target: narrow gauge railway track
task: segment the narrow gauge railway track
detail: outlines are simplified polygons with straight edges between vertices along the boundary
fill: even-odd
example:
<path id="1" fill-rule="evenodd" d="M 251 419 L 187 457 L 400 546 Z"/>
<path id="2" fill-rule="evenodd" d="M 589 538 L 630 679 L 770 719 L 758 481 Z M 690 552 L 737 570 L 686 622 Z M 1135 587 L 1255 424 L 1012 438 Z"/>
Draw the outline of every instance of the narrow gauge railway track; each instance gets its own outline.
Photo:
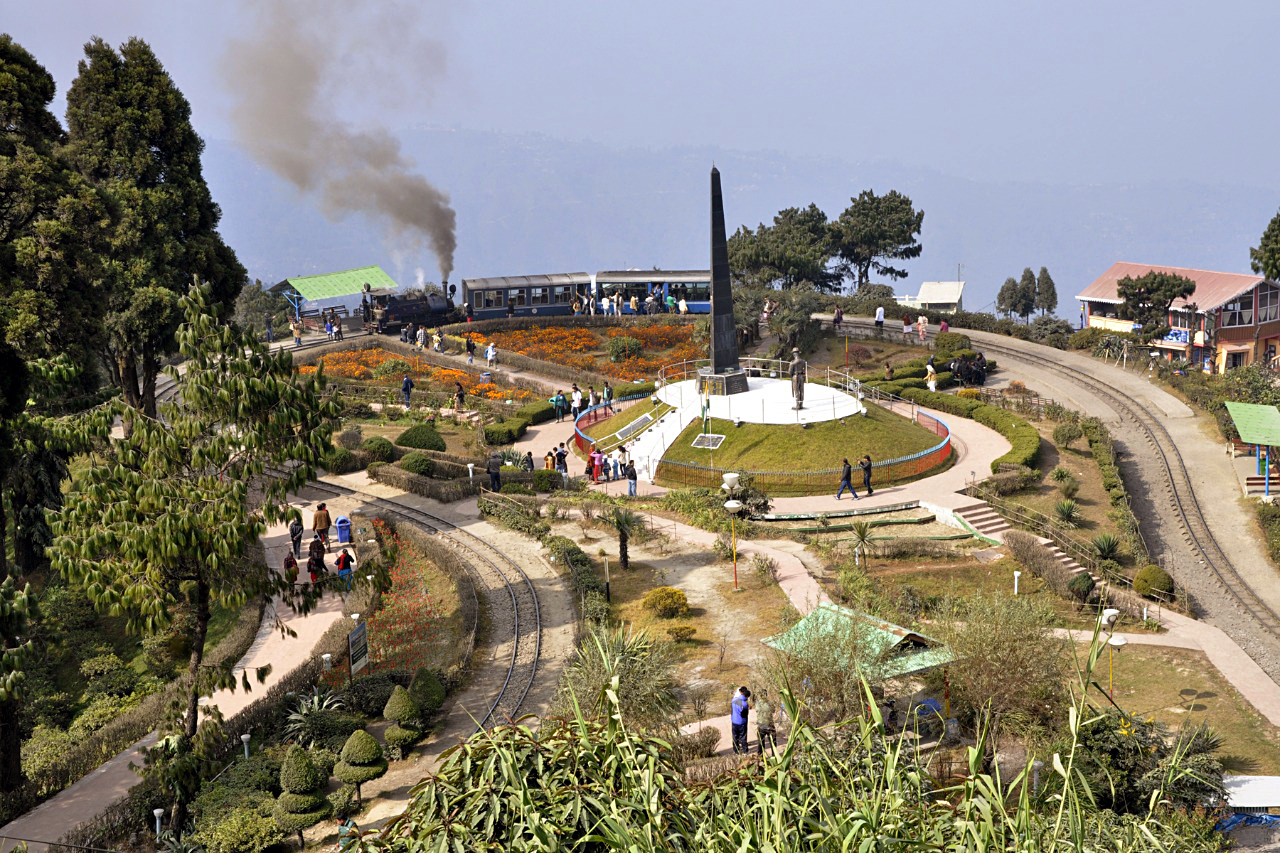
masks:
<path id="1" fill-rule="evenodd" d="M 477 730 L 515 720 L 529 692 L 536 676 L 541 654 L 542 630 L 540 605 L 532 581 L 517 563 L 482 539 L 429 512 L 330 483 L 313 481 L 307 484 L 307 488 L 337 497 L 352 497 L 362 500 L 369 509 L 404 520 L 440 537 L 465 555 L 464 561 L 488 609 L 491 637 L 496 643 L 511 643 L 509 662 L 502 683 Z"/>
<path id="2" fill-rule="evenodd" d="M 1276 638 L 1280 638 L 1280 614 L 1258 596 L 1236 568 L 1208 525 L 1180 450 L 1160 419 L 1151 415 L 1123 393 L 1082 371 L 1063 371 L 1061 363 L 1032 351 L 992 342 L 989 333 L 981 339 L 981 348 L 1002 358 L 1022 361 L 1053 370 L 1056 375 L 1083 388 L 1104 402 L 1120 415 L 1138 427 L 1147 443 L 1156 453 L 1159 467 L 1165 476 L 1164 495 L 1178 522 L 1185 546 L 1212 575 L 1217 585 L 1238 610 Z M 868 330 L 872 324 L 859 318 L 850 324 Z"/>

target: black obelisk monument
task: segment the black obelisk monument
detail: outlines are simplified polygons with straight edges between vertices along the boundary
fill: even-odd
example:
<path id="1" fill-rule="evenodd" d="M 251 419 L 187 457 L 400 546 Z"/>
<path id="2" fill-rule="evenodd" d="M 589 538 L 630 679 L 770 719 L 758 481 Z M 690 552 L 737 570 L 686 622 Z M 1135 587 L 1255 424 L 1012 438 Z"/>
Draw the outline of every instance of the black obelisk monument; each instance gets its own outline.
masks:
<path id="1" fill-rule="evenodd" d="M 713 166 L 711 173 L 711 367 L 700 370 L 699 391 L 721 395 L 748 391 L 747 375 L 739 365 L 729 269 L 723 199 L 719 171 Z"/>

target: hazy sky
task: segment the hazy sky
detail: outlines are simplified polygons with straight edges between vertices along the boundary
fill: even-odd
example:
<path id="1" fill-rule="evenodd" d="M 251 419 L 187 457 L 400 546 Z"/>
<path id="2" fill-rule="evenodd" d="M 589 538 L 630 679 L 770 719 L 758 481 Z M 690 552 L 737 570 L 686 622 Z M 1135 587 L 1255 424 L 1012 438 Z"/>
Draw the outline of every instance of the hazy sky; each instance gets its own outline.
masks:
<path id="1" fill-rule="evenodd" d="M 528 3 L 493 0 L 484 3 L 428 4 L 414 31 L 389 31 L 364 49 L 393 64 L 404 64 L 431 39 L 445 44 L 447 70 L 438 78 L 389 87 L 365 74 L 361 54 L 344 57 L 351 70 L 349 91 L 334 94 L 349 116 L 399 127 L 421 122 L 464 128 L 543 132 L 549 136 L 656 147 L 687 143 L 920 164 L 967 177 L 1075 183 L 1180 178 L 1280 188 L 1274 141 L 1280 137 L 1280 112 L 1272 107 L 1280 4 L 1272 2 L 1179 2 L 1172 0 L 1073 3 L 839 2 L 782 4 L 771 2 Z M 0 24 L 50 68 L 63 92 L 73 77 L 82 42 L 95 33 L 116 44 L 132 34 L 148 39 L 193 105 L 197 127 L 206 137 L 230 137 L 227 92 L 218 66 L 229 38 L 244 34 L 252 20 L 238 4 L 158 0 L 81 0 L 77 2 L 0 0 Z M 341 33 L 347 11 L 336 11 L 324 23 Z M 303 14 L 316 14 L 325 4 L 299 4 Z"/>

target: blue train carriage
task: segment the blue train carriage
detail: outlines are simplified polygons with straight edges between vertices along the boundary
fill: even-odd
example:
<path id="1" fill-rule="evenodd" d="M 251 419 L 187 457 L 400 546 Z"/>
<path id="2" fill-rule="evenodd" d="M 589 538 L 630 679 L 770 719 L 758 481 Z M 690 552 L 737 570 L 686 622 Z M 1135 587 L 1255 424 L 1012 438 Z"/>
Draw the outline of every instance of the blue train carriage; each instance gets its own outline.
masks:
<path id="1" fill-rule="evenodd" d="M 710 287 L 711 279 L 709 270 L 652 270 L 622 270 L 602 271 L 595 274 L 593 292 L 598 299 L 620 293 L 623 298 L 623 314 L 632 314 L 631 300 L 634 295 L 639 312 L 645 311 L 646 298 L 651 295 L 659 312 L 667 311 L 667 296 L 672 297 L 678 305 L 680 299 L 685 300 L 689 313 L 710 313 Z"/>
<path id="2" fill-rule="evenodd" d="M 513 315 L 571 315 L 574 301 L 584 299 L 591 292 L 592 276 L 584 272 L 554 274 L 462 279 L 463 305 L 470 308 L 471 316 L 476 320 L 500 318 Z"/>

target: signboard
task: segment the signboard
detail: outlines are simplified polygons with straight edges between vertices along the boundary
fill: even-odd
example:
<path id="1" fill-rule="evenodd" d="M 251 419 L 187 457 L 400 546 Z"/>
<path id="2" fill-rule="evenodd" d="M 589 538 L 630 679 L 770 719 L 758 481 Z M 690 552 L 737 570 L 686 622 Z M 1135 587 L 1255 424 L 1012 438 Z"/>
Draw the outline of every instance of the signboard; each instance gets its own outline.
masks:
<path id="1" fill-rule="evenodd" d="M 1179 343 L 1185 345 L 1190 343 L 1190 329 L 1183 329 L 1173 328 L 1162 340 L 1173 343 Z"/>
<path id="2" fill-rule="evenodd" d="M 653 418 L 651 414 L 646 413 L 625 426 L 616 433 L 619 440 L 626 440 L 639 431 L 653 422 Z"/>
<path id="3" fill-rule="evenodd" d="M 699 434 L 694 439 L 692 443 L 692 447 L 713 450 L 718 448 L 726 437 L 724 435 L 716 434 Z"/>
<path id="4" fill-rule="evenodd" d="M 350 633 L 348 638 L 349 650 L 350 671 L 352 676 L 368 665 L 367 623 L 362 621 Z"/>

